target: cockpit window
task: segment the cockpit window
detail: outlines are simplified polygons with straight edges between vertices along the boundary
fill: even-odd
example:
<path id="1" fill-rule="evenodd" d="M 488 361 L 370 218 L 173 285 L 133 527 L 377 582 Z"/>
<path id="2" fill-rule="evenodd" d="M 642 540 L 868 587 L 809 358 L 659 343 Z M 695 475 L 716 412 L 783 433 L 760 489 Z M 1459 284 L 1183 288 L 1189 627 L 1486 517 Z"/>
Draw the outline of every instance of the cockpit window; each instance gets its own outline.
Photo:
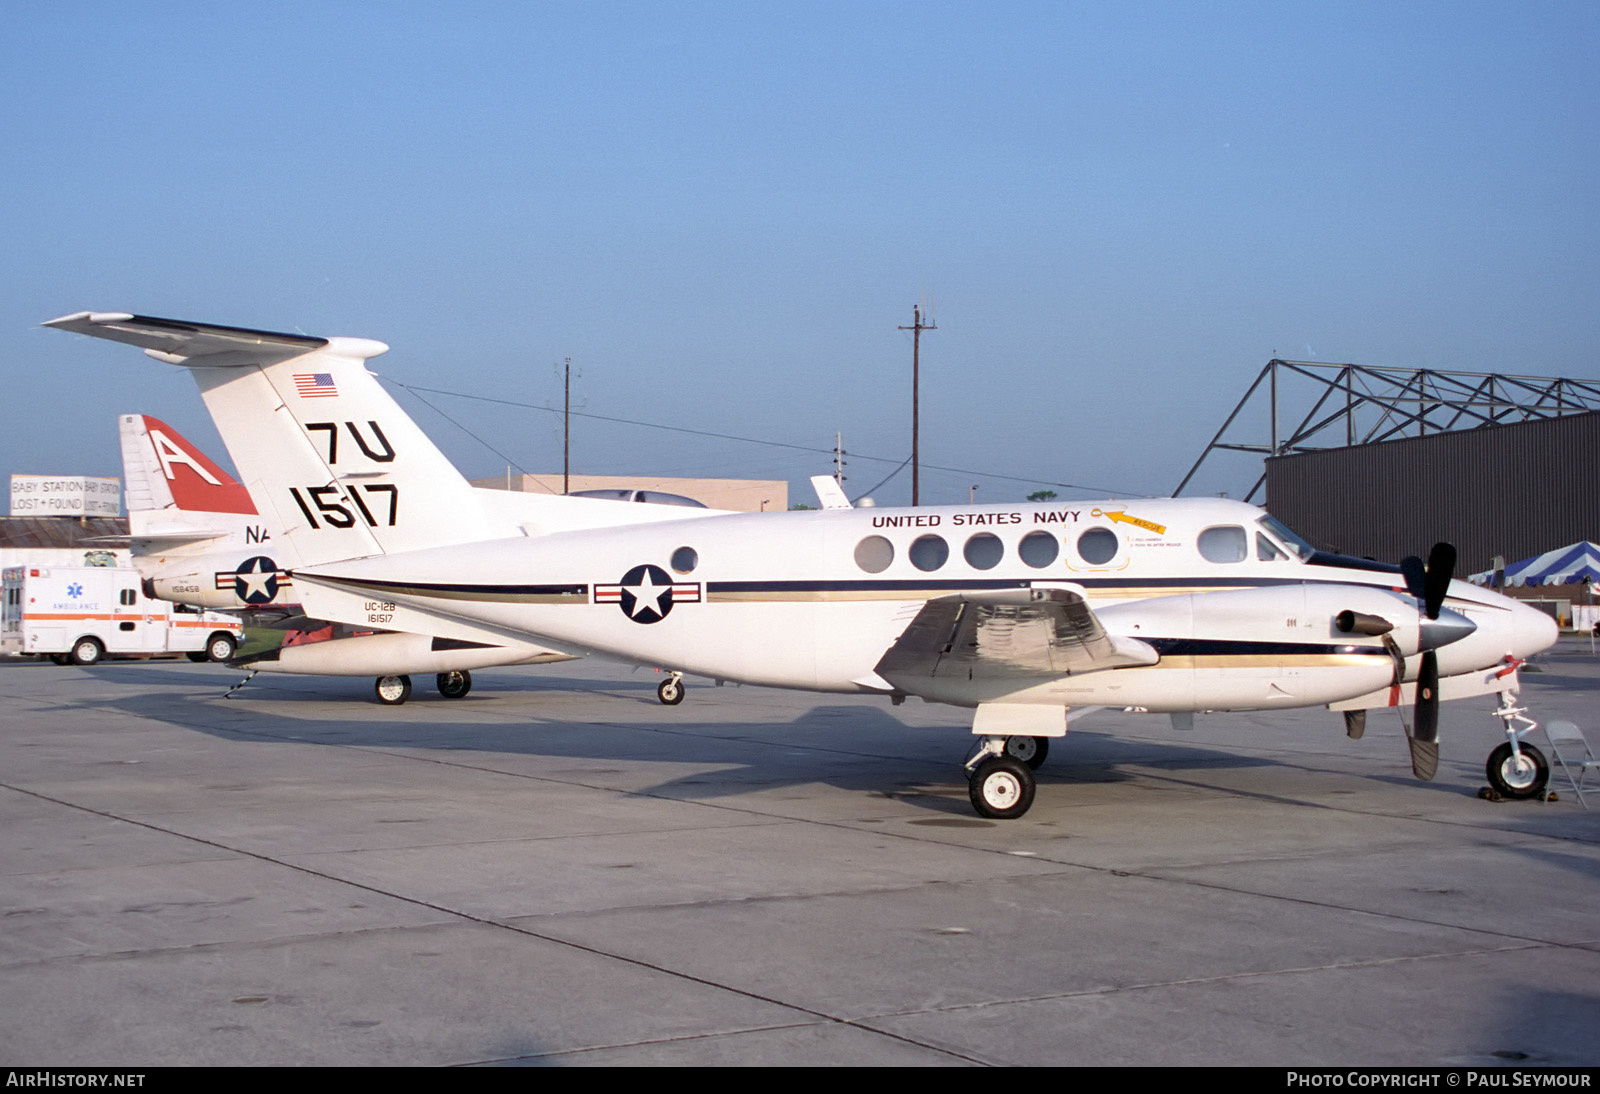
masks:
<path id="1" fill-rule="evenodd" d="M 1315 552 L 1315 548 L 1277 519 L 1269 515 L 1261 517 L 1257 523 L 1268 531 L 1302 561 L 1309 560 Z"/>
<path id="2" fill-rule="evenodd" d="M 1203 558 L 1214 563 L 1236 563 L 1245 560 L 1248 550 L 1248 539 L 1244 529 L 1235 525 L 1209 527 L 1198 535 L 1197 546 Z"/>
<path id="3" fill-rule="evenodd" d="M 1287 556 L 1277 545 L 1262 532 L 1258 531 L 1256 535 L 1256 545 L 1257 559 L 1261 561 L 1276 561 L 1285 560 Z"/>

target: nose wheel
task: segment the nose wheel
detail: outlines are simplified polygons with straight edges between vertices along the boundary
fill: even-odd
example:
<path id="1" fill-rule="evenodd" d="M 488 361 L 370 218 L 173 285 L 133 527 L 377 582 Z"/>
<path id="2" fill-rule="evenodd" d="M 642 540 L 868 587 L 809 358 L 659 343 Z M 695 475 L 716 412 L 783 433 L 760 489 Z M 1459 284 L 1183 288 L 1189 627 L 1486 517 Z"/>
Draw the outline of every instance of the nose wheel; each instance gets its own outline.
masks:
<path id="1" fill-rule="evenodd" d="M 1548 782 L 1549 770 L 1547 760 L 1537 748 L 1522 740 L 1538 726 L 1515 701 L 1515 691 L 1501 692 L 1500 706 L 1494 713 L 1504 724 L 1508 739 L 1493 750 L 1486 763 L 1486 775 L 1493 792 L 1506 799 L 1523 800 L 1543 797 Z"/>
<path id="2" fill-rule="evenodd" d="M 1500 796 L 1511 799 L 1528 799 L 1540 796 L 1547 784 L 1549 771 L 1547 762 L 1540 751 L 1532 745 L 1520 744 L 1515 755 L 1509 742 L 1500 745 L 1490 753 L 1486 766 L 1486 773 L 1489 783 Z"/>

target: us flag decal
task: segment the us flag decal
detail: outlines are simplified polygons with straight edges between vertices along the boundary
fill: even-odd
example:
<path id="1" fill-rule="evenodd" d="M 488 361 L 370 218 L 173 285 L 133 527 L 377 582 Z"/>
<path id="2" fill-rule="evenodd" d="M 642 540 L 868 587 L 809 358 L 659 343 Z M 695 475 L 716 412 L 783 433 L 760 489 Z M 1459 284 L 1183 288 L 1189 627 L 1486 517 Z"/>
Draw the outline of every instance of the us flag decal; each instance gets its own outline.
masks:
<path id="1" fill-rule="evenodd" d="M 338 393 L 332 375 L 328 373 L 313 373 L 311 374 L 294 374 L 293 379 L 298 395 L 302 398 L 336 397 Z"/>

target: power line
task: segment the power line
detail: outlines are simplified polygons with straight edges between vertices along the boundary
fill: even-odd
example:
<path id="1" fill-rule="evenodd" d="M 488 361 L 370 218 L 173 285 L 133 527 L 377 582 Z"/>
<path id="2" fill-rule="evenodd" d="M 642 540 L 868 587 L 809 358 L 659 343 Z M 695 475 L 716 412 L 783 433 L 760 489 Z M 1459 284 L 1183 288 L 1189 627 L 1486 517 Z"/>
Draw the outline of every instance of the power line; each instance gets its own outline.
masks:
<path id="1" fill-rule="evenodd" d="M 833 457 L 834 449 L 817 447 L 623 418 L 574 410 L 571 415 L 596 420 L 722 440 L 753 444 Z M 422 392 L 548 413 L 562 413 L 552 408 L 508 399 L 413 385 L 388 377 L 379 378 L 407 391 L 512 465 L 522 469 L 520 464 L 510 460 L 482 438 L 422 397 Z M 1086 485 L 1051 481 L 1033 477 L 991 473 L 973 469 L 924 464 L 929 469 L 998 480 L 1076 490 L 1104 496 L 1129 497 L 1153 496 L 1136 492 L 1115 490 Z M 904 466 L 911 458 L 899 459 L 852 453 L 854 459 Z"/>

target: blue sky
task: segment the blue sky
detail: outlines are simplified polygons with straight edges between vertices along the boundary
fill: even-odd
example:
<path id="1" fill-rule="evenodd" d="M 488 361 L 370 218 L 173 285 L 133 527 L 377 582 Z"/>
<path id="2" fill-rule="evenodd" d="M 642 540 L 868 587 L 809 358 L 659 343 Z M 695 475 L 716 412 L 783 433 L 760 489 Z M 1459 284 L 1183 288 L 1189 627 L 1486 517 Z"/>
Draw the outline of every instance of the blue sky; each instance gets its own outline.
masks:
<path id="1" fill-rule="evenodd" d="M 223 455 L 189 378 L 132 350 L 37 328 L 41 320 L 87 308 L 388 341 L 378 372 L 412 385 L 558 407 L 558 362 L 573 358 L 582 408 L 597 414 L 827 449 L 841 430 L 848 450 L 897 462 L 909 453 L 910 312 L 931 299 L 939 329 L 923 337 L 922 442 L 923 476 L 923 501 L 1007 500 L 1056 482 L 1127 494 L 1168 494 L 1269 357 L 1600 378 L 1593 345 L 1600 300 L 1600 5 L 1589 3 L 513 3 L 123 4 L 7 5 L 0 42 L 0 217 L 7 260 L 0 267 L 0 473 L 119 474 L 114 415 L 154 413 Z M 577 471 L 791 478 L 797 501 L 828 455 L 580 419 L 572 443 Z M 560 469 L 560 425 L 552 414 L 430 395 L 429 400 L 529 470 Z M 503 473 L 503 458 L 403 392 L 398 396 L 469 476 Z M 1200 488 L 1244 492 L 1255 473 L 1221 466 Z M 850 492 L 873 485 L 895 465 L 853 458 Z M 876 492 L 885 505 L 909 498 L 908 471 Z"/>

